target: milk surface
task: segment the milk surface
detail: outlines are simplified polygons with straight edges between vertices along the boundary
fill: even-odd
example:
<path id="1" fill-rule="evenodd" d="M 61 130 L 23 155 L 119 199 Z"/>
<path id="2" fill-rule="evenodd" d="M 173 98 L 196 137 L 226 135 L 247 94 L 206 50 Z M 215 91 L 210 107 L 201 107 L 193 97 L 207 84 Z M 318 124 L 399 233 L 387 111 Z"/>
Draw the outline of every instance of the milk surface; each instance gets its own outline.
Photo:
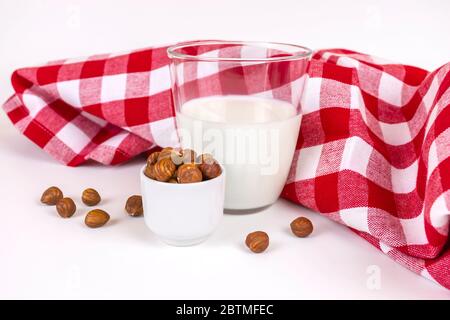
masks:
<path id="1" fill-rule="evenodd" d="M 186 148 L 191 148 L 200 153 L 212 153 L 217 160 L 225 166 L 226 178 L 225 208 L 238 210 L 259 208 L 274 203 L 279 196 L 287 178 L 295 149 L 302 115 L 296 113 L 296 108 L 291 104 L 280 100 L 246 96 L 229 95 L 194 99 L 182 105 L 177 115 L 177 120 L 182 146 Z"/>

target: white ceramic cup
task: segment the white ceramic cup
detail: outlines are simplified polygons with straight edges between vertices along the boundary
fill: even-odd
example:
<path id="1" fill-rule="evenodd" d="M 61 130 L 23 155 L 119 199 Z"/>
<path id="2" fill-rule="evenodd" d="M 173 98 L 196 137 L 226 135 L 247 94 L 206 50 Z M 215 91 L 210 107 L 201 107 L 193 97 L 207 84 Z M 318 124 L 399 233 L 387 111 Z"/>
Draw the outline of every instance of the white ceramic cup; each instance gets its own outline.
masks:
<path id="1" fill-rule="evenodd" d="M 140 171 L 141 187 L 145 221 L 149 229 L 155 233 L 162 241 L 168 244 L 178 246 L 188 246 L 200 243 L 206 239 L 217 227 L 223 215 L 224 205 L 225 181 L 225 172 L 223 166 L 221 175 L 213 179 L 195 183 L 183 184 L 177 184 L 157 181 L 149 178 L 144 174 L 145 165 Z"/>

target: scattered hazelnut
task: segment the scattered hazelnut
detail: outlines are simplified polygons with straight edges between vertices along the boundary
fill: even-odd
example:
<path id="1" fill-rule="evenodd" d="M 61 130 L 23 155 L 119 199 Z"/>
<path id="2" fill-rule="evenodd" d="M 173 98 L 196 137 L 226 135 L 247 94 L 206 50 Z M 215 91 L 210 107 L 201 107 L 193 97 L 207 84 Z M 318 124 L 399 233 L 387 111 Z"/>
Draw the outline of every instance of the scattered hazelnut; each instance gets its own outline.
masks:
<path id="1" fill-rule="evenodd" d="M 202 176 L 202 172 L 197 167 L 195 164 L 183 164 L 178 168 L 177 179 L 179 183 L 188 183 L 201 182 L 203 177 Z"/>
<path id="2" fill-rule="evenodd" d="M 310 235 L 312 233 L 313 229 L 313 225 L 311 221 L 305 217 L 299 217 L 292 221 L 290 225 L 292 232 L 298 237 L 306 237 Z"/>
<path id="3" fill-rule="evenodd" d="M 55 205 L 59 200 L 63 198 L 63 194 L 61 190 L 57 187 L 53 186 L 45 190 L 42 195 L 40 201 L 45 204 L 50 205 Z"/>
<path id="4" fill-rule="evenodd" d="M 256 231 L 247 235 L 245 242 L 245 243 L 250 250 L 255 253 L 260 253 L 266 250 L 269 244 L 269 237 L 266 232 L 260 231 Z"/>
<path id="5" fill-rule="evenodd" d="M 133 217 L 140 216 L 143 214 L 143 208 L 142 197 L 139 195 L 133 195 L 128 198 L 126 202 L 125 209 L 128 214 Z"/>
<path id="6" fill-rule="evenodd" d="M 160 160 L 154 165 L 154 175 L 156 180 L 164 182 L 168 181 L 173 175 L 176 169 L 175 165 L 170 158 L 164 158 Z"/>
<path id="7" fill-rule="evenodd" d="M 88 212 L 85 218 L 85 223 L 88 227 L 92 228 L 96 228 L 100 227 L 104 225 L 109 221 L 110 217 L 108 213 L 102 210 L 98 209 L 95 209 Z"/>
<path id="8" fill-rule="evenodd" d="M 71 198 L 66 197 L 59 200 L 56 204 L 56 208 L 59 215 L 64 218 L 70 218 L 74 214 L 76 210 L 76 206 L 74 202 Z"/>
<path id="9" fill-rule="evenodd" d="M 82 194 L 82 202 L 85 204 L 89 206 L 93 206 L 98 204 L 101 200 L 101 198 L 99 194 L 96 190 L 92 188 L 87 188 L 89 189 L 85 189 Z"/>

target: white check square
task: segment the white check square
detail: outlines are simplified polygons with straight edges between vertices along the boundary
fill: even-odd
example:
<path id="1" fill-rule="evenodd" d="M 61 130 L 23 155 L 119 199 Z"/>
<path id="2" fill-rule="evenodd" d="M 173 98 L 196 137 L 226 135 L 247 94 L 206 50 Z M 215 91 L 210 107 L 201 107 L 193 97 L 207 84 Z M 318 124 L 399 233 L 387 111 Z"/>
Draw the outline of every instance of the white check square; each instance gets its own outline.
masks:
<path id="1" fill-rule="evenodd" d="M 170 70 L 168 66 L 165 66 L 160 68 L 150 71 L 150 76 L 149 95 L 152 95 L 171 89 Z"/>
<path id="2" fill-rule="evenodd" d="M 411 219 L 399 219 L 406 239 L 406 243 L 409 245 L 423 245 L 429 243 L 426 233 L 424 225 L 425 225 L 424 218 L 424 214 L 421 214 L 416 217 Z"/>
<path id="3" fill-rule="evenodd" d="M 81 130 L 73 124 L 69 122 L 59 131 L 56 135 L 62 142 L 70 148 L 76 153 L 80 153 L 92 140 Z"/>
<path id="4" fill-rule="evenodd" d="M 381 137 L 386 143 L 397 146 L 405 144 L 411 142 L 412 138 L 409 126 L 407 122 L 395 123 L 386 123 L 381 121 L 379 122 L 383 137 Z"/>
<path id="5" fill-rule="evenodd" d="M 299 152 L 296 171 L 296 180 L 302 180 L 315 178 L 318 175 L 316 174 L 320 159 L 322 153 L 323 145 L 319 145 L 301 149 Z"/>
<path id="6" fill-rule="evenodd" d="M 345 147 L 343 153 L 343 157 L 340 169 L 343 170 L 347 169 L 358 173 L 366 177 L 366 173 L 370 158 L 372 154 L 373 148 L 363 140 L 358 137 L 353 137 L 346 140 Z"/>
<path id="7" fill-rule="evenodd" d="M 34 118 L 43 108 L 47 106 L 47 102 L 45 101 L 37 95 L 28 91 L 26 91 L 22 96 L 22 100 L 24 105 L 25 105 L 29 112 L 30 116 Z"/>
<path id="8" fill-rule="evenodd" d="M 360 231 L 370 233 L 368 223 L 368 207 L 358 207 L 356 208 L 352 208 L 340 210 L 340 217 L 344 223 L 348 226 Z"/>
<path id="9" fill-rule="evenodd" d="M 322 82 L 322 78 L 309 78 L 306 82 L 303 94 L 302 101 L 303 114 L 311 113 L 315 111 L 319 110 L 320 104 L 320 95 Z"/>
<path id="10" fill-rule="evenodd" d="M 379 98 L 393 105 L 398 106 L 402 106 L 402 91 L 404 83 L 400 80 L 387 73 L 383 72 L 381 77 L 379 86 L 378 93 Z"/>
<path id="11" fill-rule="evenodd" d="M 117 75 L 104 76 L 102 79 L 101 90 L 101 103 L 125 99 L 126 95 L 127 74 L 119 74 Z"/>
<path id="12" fill-rule="evenodd" d="M 80 80 L 69 80 L 71 81 L 67 81 L 57 82 L 57 89 L 60 96 L 62 100 L 71 105 L 75 107 L 80 107 L 82 106 L 80 98 Z"/>

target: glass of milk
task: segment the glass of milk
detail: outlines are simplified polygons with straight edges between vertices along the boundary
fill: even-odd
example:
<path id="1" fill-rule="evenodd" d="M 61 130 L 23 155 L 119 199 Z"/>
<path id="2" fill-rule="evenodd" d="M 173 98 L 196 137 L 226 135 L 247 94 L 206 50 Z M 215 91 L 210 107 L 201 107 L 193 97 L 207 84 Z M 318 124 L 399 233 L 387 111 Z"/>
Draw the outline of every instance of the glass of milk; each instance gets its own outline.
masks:
<path id="1" fill-rule="evenodd" d="M 225 191 L 225 209 L 242 210 L 263 208 L 275 202 L 283 189 L 289 172 L 297 141 L 301 122 L 301 107 L 300 100 L 306 78 L 307 69 L 312 50 L 301 46 L 277 43 L 226 41 L 197 41 L 182 43 L 168 48 L 168 54 L 171 59 L 171 71 L 172 91 L 176 115 L 177 131 L 182 147 L 194 149 L 198 153 L 211 153 L 225 168 L 227 177 Z"/>

